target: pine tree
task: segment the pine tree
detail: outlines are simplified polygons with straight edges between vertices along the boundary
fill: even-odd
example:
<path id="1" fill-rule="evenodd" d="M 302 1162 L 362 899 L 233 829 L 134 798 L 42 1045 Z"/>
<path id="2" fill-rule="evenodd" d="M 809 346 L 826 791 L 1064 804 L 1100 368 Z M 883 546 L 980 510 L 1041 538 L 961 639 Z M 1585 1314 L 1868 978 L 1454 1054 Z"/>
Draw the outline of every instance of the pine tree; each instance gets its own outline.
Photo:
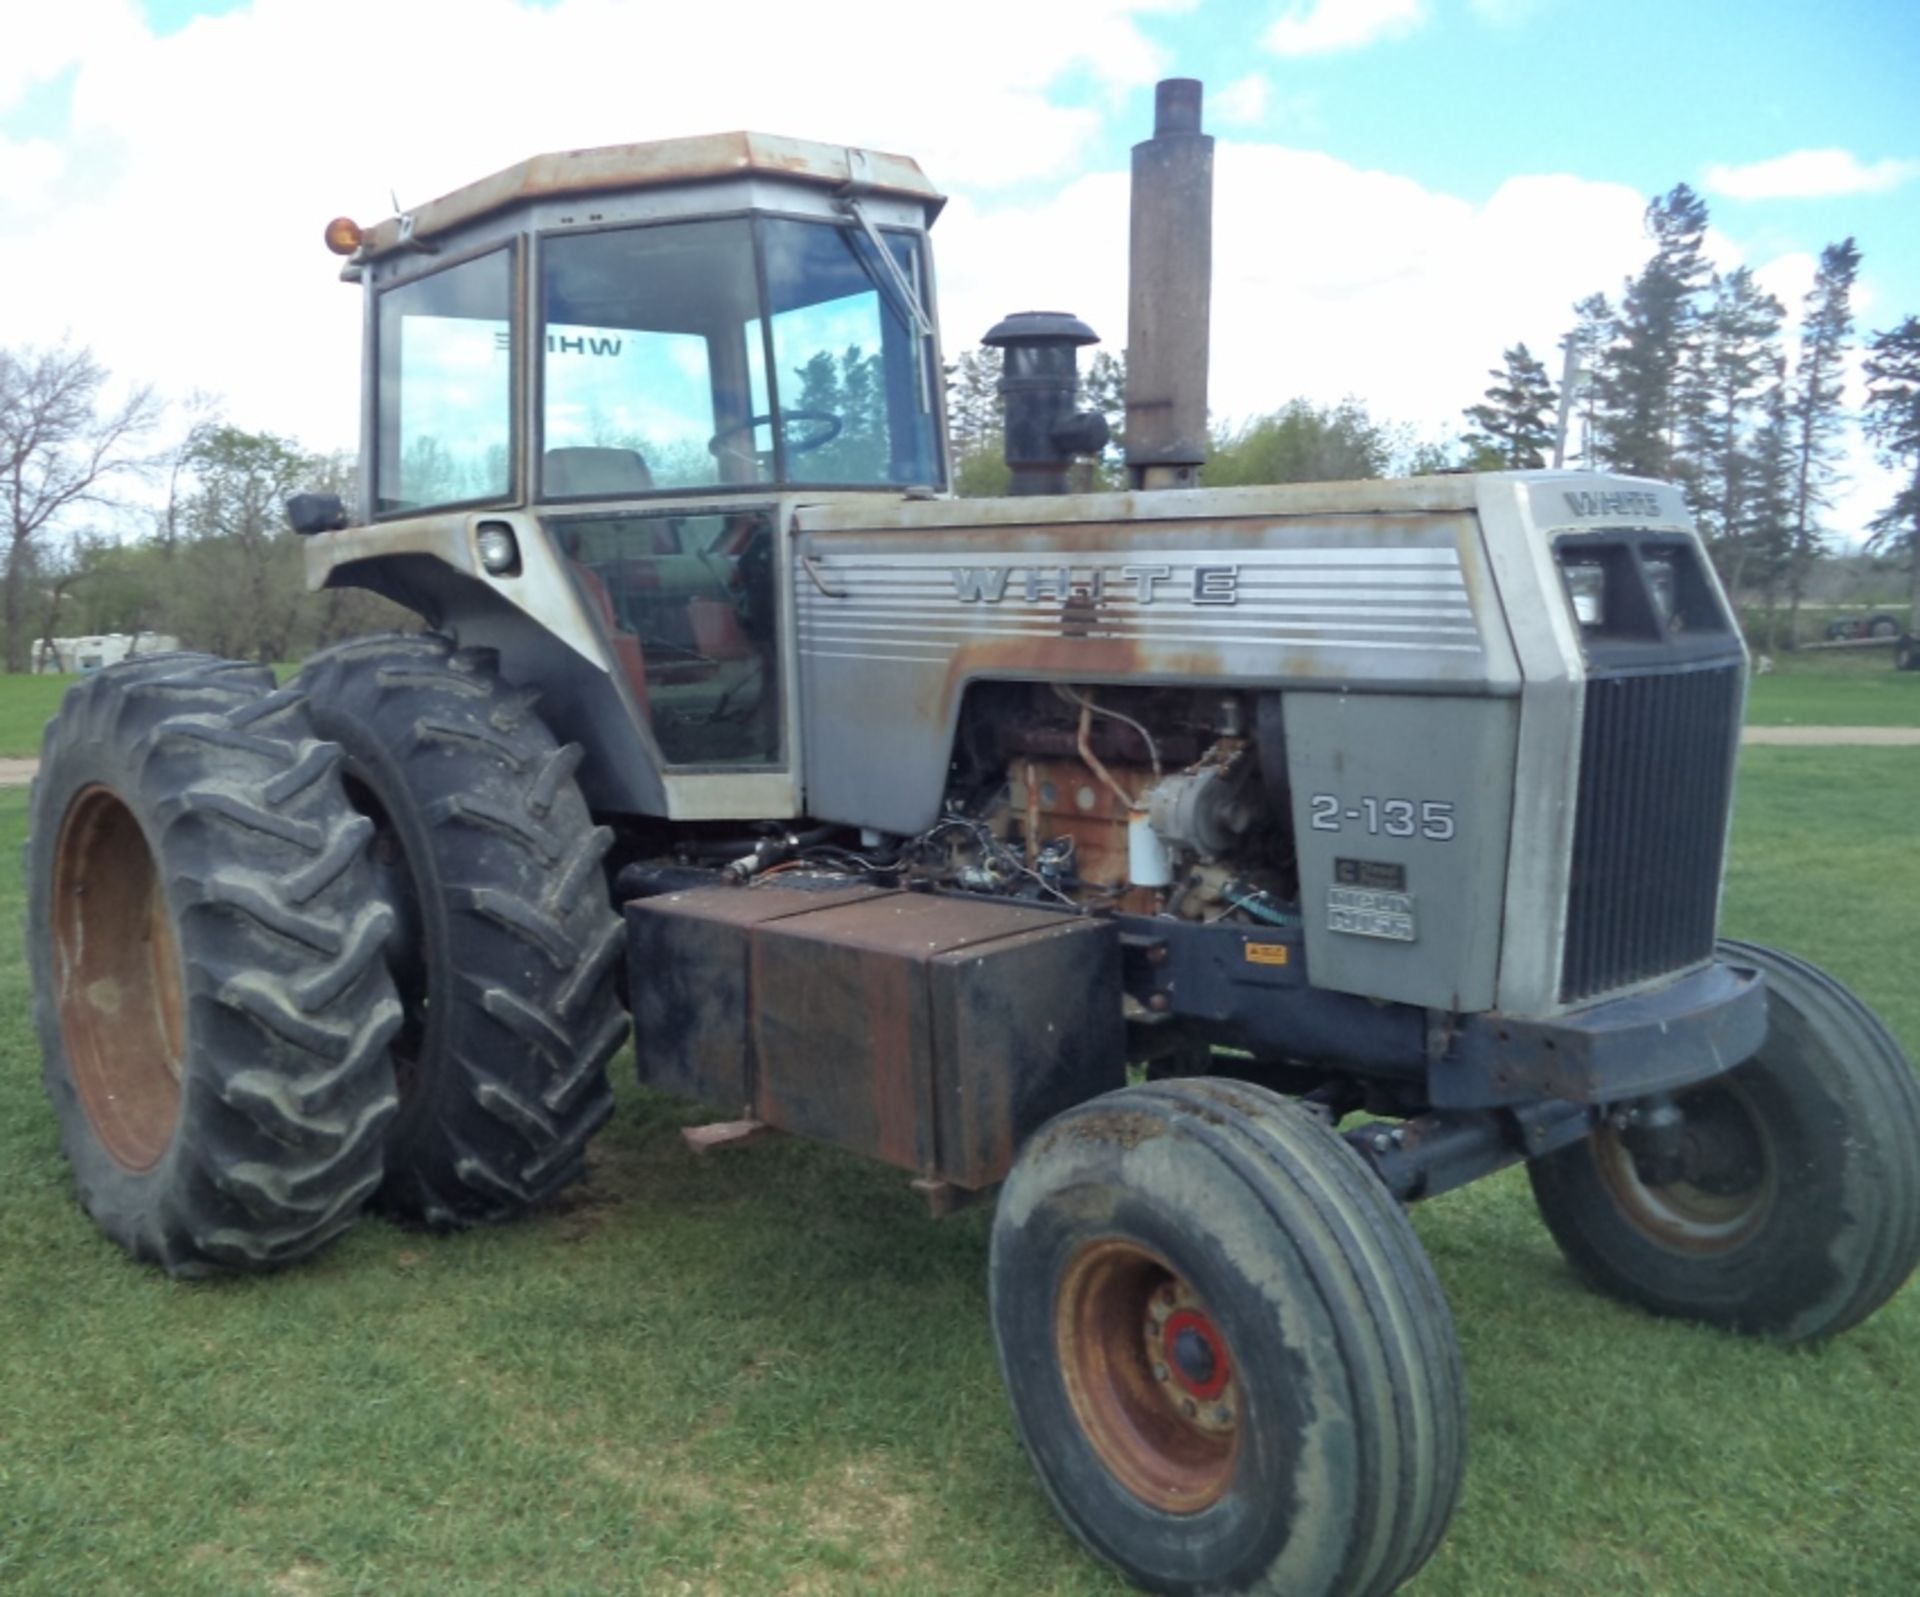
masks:
<path id="1" fill-rule="evenodd" d="M 1700 526 L 1731 590 L 1739 591 L 1749 560 L 1750 501 L 1758 487 L 1754 439 L 1766 422 L 1765 406 L 1770 381 L 1776 380 L 1781 362 L 1779 339 L 1785 309 L 1760 286 L 1746 266 L 1712 279 L 1712 302 L 1704 318 L 1697 405 L 1692 406 L 1685 443 L 1692 465 L 1693 496 Z"/>
<path id="2" fill-rule="evenodd" d="M 1578 374 L 1572 385 L 1575 391 L 1571 403 L 1577 407 L 1578 432 L 1573 451 L 1589 470 L 1598 464 L 1596 457 L 1599 423 L 1599 373 L 1606 367 L 1614 330 L 1614 311 L 1606 296 L 1598 292 L 1574 304 L 1576 323 L 1570 337 L 1575 355 L 1574 369 Z"/>
<path id="3" fill-rule="evenodd" d="M 1776 613 L 1779 584 L 1791 565 L 1795 466 L 1789 390 L 1784 355 L 1776 355 L 1761 398 L 1761 421 L 1753 436 L 1751 489 L 1742 508 L 1737 537 L 1744 556 L 1742 582 L 1761 587 L 1766 617 L 1765 646 L 1770 650 L 1776 647 Z"/>
<path id="4" fill-rule="evenodd" d="M 1485 391 L 1485 402 L 1465 409 L 1464 414 L 1474 428 L 1463 439 L 1469 450 L 1469 464 L 1479 468 L 1539 469 L 1546 464 L 1544 452 L 1554 443 L 1557 393 L 1542 363 L 1532 356 L 1524 342 L 1503 351 L 1503 367 L 1488 370 L 1494 381 Z"/>
<path id="5" fill-rule="evenodd" d="M 1908 315 L 1897 327 L 1873 335 L 1864 369 L 1869 383 L 1865 425 L 1883 464 L 1904 474 L 1906 480 L 1890 504 L 1872 521 L 1869 547 L 1879 552 L 1904 553 L 1910 567 L 1910 630 L 1920 631 L 1920 316 Z"/>
<path id="6" fill-rule="evenodd" d="M 1125 392 L 1127 367 L 1125 351 L 1116 356 L 1103 350 L 1094 352 L 1081 378 L 1080 401 L 1082 407 L 1103 414 L 1109 423 L 1109 443 L 1098 461 L 1095 474 L 1100 486 L 1123 486 L 1125 482 L 1124 459 Z"/>
<path id="7" fill-rule="evenodd" d="M 888 480 L 888 435 L 880 355 L 851 344 L 837 358 L 828 350 L 818 350 L 792 374 L 798 379 L 797 398 L 784 407 L 790 416 L 803 412 L 837 419 L 840 427 L 826 444 L 805 448 L 810 430 L 821 424 L 797 419 L 786 437 L 789 472 L 803 481 L 864 483 Z"/>
<path id="8" fill-rule="evenodd" d="M 1605 360 L 1596 374 L 1598 417 L 1597 455 L 1611 469 L 1670 480 L 1681 475 L 1678 445 L 1685 378 L 1698 336 L 1698 313 L 1693 300 L 1705 281 L 1708 268 L 1702 249 L 1707 220 L 1705 203 L 1684 183 L 1649 204 L 1645 224 L 1657 247 L 1645 268 L 1625 286 Z"/>
<path id="9" fill-rule="evenodd" d="M 1000 349 L 983 346 L 963 353 L 946 367 L 948 426 L 952 454 L 956 459 L 999 450 L 1003 424 L 999 388 L 1002 372 L 1002 355 Z"/>
<path id="10" fill-rule="evenodd" d="M 1791 612 L 1796 620 L 1806 572 L 1825 542 L 1819 513 L 1830 505 L 1846 418 L 1842 407 L 1845 353 L 1852 333 L 1851 292 L 1861 257 L 1852 237 L 1824 249 L 1813 287 L 1805 298 L 1789 419 L 1794 450 L 1793 515 L 1788 580 Z"/>

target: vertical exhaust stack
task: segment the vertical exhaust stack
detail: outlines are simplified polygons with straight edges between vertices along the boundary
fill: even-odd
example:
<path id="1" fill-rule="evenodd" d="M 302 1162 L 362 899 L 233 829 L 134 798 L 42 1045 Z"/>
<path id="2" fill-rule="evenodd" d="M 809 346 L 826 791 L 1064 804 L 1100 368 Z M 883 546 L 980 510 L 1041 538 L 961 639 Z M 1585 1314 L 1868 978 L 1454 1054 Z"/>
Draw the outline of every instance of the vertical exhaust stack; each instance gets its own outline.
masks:
<path id="1" fill-rule="evenodd" d="M 1167 79 L 1156 85 L 1154 136 L 1133 148 L 1125 451 L 1130 486 L 1147 490 L 1195 487 L 1205 458 L 1210 314 L 1213 139 L 1201 131 L 1202 84 L 1196 79 Z"/>

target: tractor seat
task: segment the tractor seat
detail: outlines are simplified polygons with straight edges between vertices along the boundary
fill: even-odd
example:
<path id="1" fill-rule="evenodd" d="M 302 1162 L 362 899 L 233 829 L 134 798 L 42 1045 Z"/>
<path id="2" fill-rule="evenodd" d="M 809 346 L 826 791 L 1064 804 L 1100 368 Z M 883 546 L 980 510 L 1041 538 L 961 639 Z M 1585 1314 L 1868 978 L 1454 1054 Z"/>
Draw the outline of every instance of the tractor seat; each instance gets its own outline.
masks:
<path id="1" fill-rule="evenodd" d="M 578 446 L 547 449 L 544 458 L 542 490 L 544 498 L 618 498 L 654 491 L 654 480 L 646 461 L 638 451 L 627 448 Z"/>

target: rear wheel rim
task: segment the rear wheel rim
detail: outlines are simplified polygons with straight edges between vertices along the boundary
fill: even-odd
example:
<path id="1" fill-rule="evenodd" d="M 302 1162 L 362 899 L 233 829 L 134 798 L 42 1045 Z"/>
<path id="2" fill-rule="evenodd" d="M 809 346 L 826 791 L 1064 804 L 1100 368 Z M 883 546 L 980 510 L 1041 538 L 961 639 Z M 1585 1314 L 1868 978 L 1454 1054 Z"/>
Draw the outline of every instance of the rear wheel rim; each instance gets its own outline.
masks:
<path id="1" fill-rule="evenodd" d="M 1072 1409 L 1086 1439 L 1114 1480 L 1150 1507 L 1176 1514 L 1200 1513 L 1226 1494 L 1238 1460 L 1240 1402 L 1237 1365 L 1217 1321 L 1190 1285 L 1163 1259 L 1132 1242 L 1109 1237 L 1087 1244 L 1074 1255 L 1061 1279 L 1055 1314 L 1056 1352 Z"/>
<path id="2" fill-rule="evenodd" d="M 1680 1098 L 1683 1121 L 1682 1173 L 1676 1180 L 1658 1184 L 1644 1181 L 1628 1148 L 1610 1125 L 1596 1134 L 1595 1153 L 1601 1177 L 1627 1221 L 1653 1241 L 1674 1250 L 1699 1255 L 1725 1254 L 1743 1245 L 1766 1224 L 1776 1202 L 1778 1162 L 1765 1123 L 1745 1093 L 1726 1081 L 1718 1080 Z"/>
<path id="3" fill-rule="evenodd" d="M 139 1173 L 156 1165 L 172 1141 L 181 1109 L 186 1001 L 179 957 L 163 883 L 144 833 L 131 810 L 105 786 L 91 785 L 78 792 L 64 816 L 55 850 L 52 923 L 61 1032 L 75 1088 L 93 1131 L 108 1154 L 125 1169 Z"/>

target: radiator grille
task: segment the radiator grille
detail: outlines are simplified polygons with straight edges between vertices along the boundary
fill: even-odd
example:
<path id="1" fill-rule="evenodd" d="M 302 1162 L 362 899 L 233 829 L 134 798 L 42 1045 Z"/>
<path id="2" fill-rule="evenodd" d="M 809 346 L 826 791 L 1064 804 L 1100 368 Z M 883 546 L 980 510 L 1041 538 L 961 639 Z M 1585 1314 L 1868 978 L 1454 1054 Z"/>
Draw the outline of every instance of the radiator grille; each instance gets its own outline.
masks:
<path id="1" fill-rule="evenodd" d="M 1712 954 L 1742 676 L 1738 662 L 1660 673 L 1593 677 L 1587 685 L 1560 1000 L 1573 1002 L 1698 963 Z"/>

